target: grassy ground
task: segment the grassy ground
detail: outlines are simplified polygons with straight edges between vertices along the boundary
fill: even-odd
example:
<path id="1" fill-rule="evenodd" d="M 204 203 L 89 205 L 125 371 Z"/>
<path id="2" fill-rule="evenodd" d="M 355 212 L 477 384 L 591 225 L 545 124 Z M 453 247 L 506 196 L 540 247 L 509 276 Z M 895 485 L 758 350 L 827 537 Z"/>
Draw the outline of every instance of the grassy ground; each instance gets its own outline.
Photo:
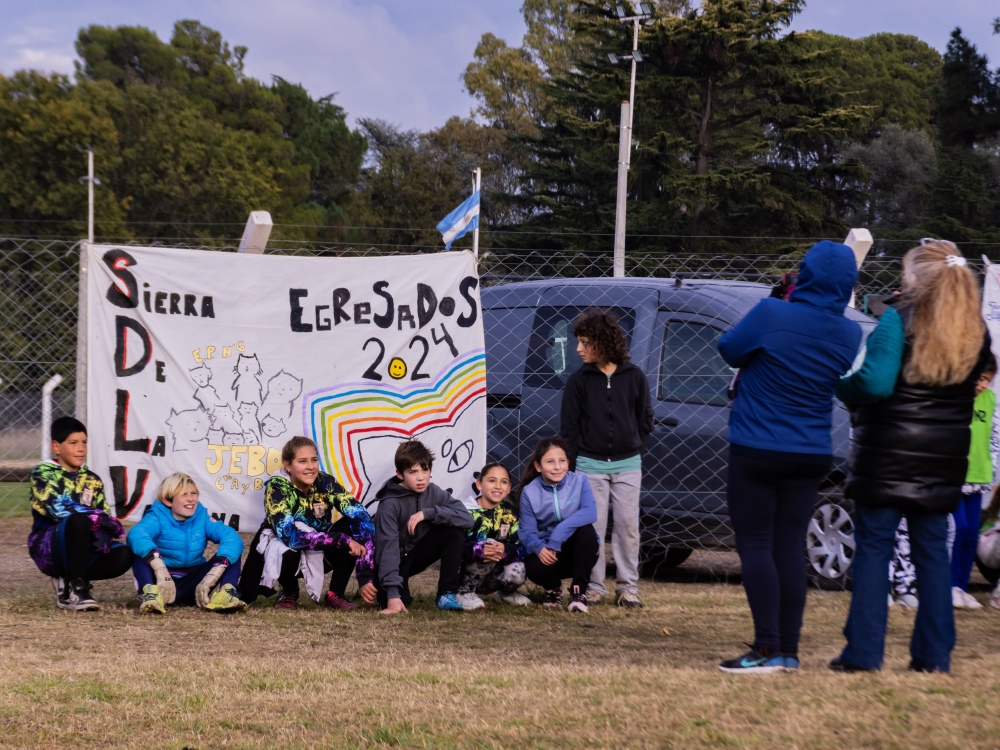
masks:
<path id="1" fill-rule="evenodd" d="M 952 675 L 919 675 L 905 671 L 912 612 L 892 608 L 886 670 L 873 675 L 838 675 L 824 667 L 838 653 L 849 594 L 811 591 L 802 645 L 803 669 L 796 675 L 732 676 L 716 671 L 717 660 L 740 653 L 752 624 L 737 576 L 728 583 L 702 583 L 710 555 L 697 555 L 667 579 L 641 584 L 647 608 L 635 613 L 604 605 L 585 615 L 494 606 L 468 614 L 438 613 L 423 596 L 407 616 L 386 619 L 369 610 L 336 614 L 308 603 L 295 612 L 276 612 L 264 602 L 244 615 L 225 618 L 198 611 L 172 610 L 163 618 L 138 617 L 126 579 L 98 584 L 95 592 L 105 605 L 101 613 L 72 615 L 55 610 L 48 582 L 32 567 L 22 542 L 0 549 L 0 566 L 6 584 L 0 590 L 0 747 L 291 748 L 381 746 L 467 748 L 553 747 L 960 748 L 1000 746 L 1000 721 L 994 703 L 1000 688 L 1000 654 L 995 646 L 1000 611 L 958 612 L 959 639 Z M 24 539 L 28 523 L 7 521 L 8 538 Z M 421 580 L 420 588 L 429 593 L 433 580 Z"/>
<path id="2" fill-rule="evenodd" d="M 29 518 L 31 512 L 29 499 L 28 484 L 16 482 L 0 482 L 0 520 L 15 518 Z"/>

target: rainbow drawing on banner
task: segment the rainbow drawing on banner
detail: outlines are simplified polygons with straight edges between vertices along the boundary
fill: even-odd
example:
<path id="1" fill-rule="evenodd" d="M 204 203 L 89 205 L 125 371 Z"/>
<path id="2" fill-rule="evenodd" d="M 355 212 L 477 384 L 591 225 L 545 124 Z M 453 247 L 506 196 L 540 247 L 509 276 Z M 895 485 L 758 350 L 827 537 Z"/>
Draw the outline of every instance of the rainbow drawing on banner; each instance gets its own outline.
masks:
<path id="1" fill-rule="evenodd" d="M 334 475 L 343 486 L 361 501 L 367 489 L 367 477 L 359 444 L 364 439 L 381 436 L 413 437 L 432 428 L 454 425 L 471 405 L 486 394 L 485 349 L 475 349 L 453 360 L 428 381 L 406 386 L 369 381 L 346 383 L 308 393 L 303 400 L 303 423 L 309 436 L 318 444 L 322 470 Z"/>

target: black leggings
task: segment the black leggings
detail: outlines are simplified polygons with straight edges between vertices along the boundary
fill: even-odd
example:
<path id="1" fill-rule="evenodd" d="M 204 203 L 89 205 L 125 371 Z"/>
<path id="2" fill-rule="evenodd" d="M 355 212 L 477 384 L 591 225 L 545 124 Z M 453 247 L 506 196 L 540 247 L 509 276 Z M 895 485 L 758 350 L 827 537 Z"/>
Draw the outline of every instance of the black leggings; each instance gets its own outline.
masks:
<path id="1" fill-rule="evenodd" d="M 333 548 L 324 549 L 324 568 L 332 571 L 329 589 L 341 597 L 344 596 L 352 572 L 355 568 L 357 558 L 351 555 L 347 549 Z M 284 593 L 289 593 L 297 596 L 299 592 L 297 573 L 301 557 L 301 552 L 297 550 L 288 550 L 282 556 L 282 564 L 278 580 Z M 331 526 L 330 533 L 342 533 L 350 536 L 350 519 L 343 517 Z"/>
<path id="2" fill-rule="evenodd" d="M 755 627 L 755 646 L 794 656 L 797 652 L 807 589 L 805 547 L 805 534 L 816 501 L 820 482 L 829 469 L 828 464 L 800 463 L 754 458 L 731 452 L 727 492 L 729 512 L 735 533 L 736 547 L 741 561 L 743 582 Z"/>
<path id="3" fill-rule="evenodd" d="M 115 546 L 107 554 L 95 551 L 90 515 L 83 513 L 76 513 L 65 519 L 63 543 L 64 541 L 65 578 L 71 580 L 84 579 L 89 581 L 115 578 L 127 572 L 132 566 L 134 555 L 128 547 L 123 545 Z"/>
<path id="4" fill-rule="evenodd" d="M 572 586 L 578 586 L 581 593 L 585 593 L 590 580 L 591 571 L 597 561 L 600 547 L 596 531 L 592 525 L 588 524 L 576 529 L 571 537 L 562 543 L 556 563 L 549 565 L 544 565 L 536 554 L 530 554 L 525 561 L 526 574 L 528 579 L 547 590 L 561 589 L 562 580 L 567 577 L 572 577 Z"/>

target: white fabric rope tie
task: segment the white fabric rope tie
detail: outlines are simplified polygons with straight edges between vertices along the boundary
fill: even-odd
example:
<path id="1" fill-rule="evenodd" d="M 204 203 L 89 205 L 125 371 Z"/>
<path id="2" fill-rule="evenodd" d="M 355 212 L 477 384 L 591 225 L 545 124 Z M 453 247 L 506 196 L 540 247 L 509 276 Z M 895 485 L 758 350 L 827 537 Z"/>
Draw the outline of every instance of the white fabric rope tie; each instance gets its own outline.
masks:
<path id="1" fill-rule="evenodd" d="M 951 255 L 947 255 L 945 259 L 948 266 L 967 266 L 967 259 L 961 256 Z"/>

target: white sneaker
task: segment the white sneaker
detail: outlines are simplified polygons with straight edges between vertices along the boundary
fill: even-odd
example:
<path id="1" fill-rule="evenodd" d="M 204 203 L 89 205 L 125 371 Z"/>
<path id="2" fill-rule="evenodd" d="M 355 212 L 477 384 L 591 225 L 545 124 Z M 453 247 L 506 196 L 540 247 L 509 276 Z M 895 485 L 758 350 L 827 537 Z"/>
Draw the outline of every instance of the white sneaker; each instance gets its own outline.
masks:
<path id="1" fill-rule="evenodd" d="M 493 596 L 495 600 L 499 603 L 515 606 L 528 606 L 532 604 L 532 601 L 526 596 L 516 591 L 509 594 L 503 594 L 499 591 L 496 591 Z"/>
<path id="2" fill-rule="evenodd" d="M 919 601 L 916 595 L 907 593 L 902 595 L 897 598 L 896 603 L 906 608 L 913 609 L 917 609 L 919 605 Z"/>
<path id="3" fill-rule="evenodd" d="M 966 608 L 972 610 L 977 610 L 982 609 L 982 604 L 975 599 L 972 595 L 967 592 L 963 590 L 962 593 L 965 600 Z"/>
<path id="4" fill-rule="evenodd" d="M 463 610 L 473 610 L 485 607 L 485 602 L 478 596 L 474 593 L 461 593 L 456 595 L 456 599 L 461 606 Z"/>
<path id="5" fill-rule="evenodd" d="M 952 596 L 953 608 L 958 609 L 965 609 L 972 610 L 981 609 L 982 605 L 970 595 L 958 587 L 952 587 Z"/>

